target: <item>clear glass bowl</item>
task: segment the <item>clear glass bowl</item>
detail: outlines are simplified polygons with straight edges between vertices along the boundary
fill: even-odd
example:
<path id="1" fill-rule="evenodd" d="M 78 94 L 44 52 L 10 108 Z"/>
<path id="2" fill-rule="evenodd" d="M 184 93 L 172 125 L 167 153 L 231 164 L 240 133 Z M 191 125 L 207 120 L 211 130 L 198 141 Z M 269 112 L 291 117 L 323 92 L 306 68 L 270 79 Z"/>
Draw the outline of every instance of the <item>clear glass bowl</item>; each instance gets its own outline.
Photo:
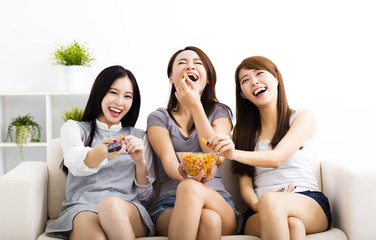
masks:
<path id="1" fill-rule="evenodd" d="M 182 163 L 183 167 L 184 167 L 186 172 L 189 177 L 193 177 L 197 175 L 203 168 L 204 172 L 204 177 L 209 174 L 209 173 L 211 169 L 216 163 L 220 154 L 221 153 L 209 152 L 210 153 L 204 152 L 176 152 L 177 157 L 180 163 Z"/>

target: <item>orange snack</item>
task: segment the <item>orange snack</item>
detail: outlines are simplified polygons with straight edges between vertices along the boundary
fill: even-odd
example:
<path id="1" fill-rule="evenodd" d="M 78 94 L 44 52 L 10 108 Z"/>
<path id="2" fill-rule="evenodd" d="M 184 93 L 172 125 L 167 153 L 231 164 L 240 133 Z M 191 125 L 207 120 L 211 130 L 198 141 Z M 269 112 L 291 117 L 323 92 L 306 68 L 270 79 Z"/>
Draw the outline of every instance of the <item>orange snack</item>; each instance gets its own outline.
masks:
<path id="1" fill-rule="evenodd" d="M 185 72 L 184 75 L 185 80 L 188 80 L 187 74 Z"/>
<path id="2" fill-rule="evenodd" d="M 190 176 L 196 176 L 202 170 L 204 170 L 204 176 L 206 176 L 214 165 L 218 156 L 218 154 L 212 153 L 194 153 L 189 152 L 185 153 L 179 153 L 179 157 L 183 164 L 187 172 Z"/>
<path id="3" fill-rule="evenodd" d="M 208 145 L 208 141 L 207 143 L 206 139 L 202 138 L 202 142 L 206 145 Z"/>

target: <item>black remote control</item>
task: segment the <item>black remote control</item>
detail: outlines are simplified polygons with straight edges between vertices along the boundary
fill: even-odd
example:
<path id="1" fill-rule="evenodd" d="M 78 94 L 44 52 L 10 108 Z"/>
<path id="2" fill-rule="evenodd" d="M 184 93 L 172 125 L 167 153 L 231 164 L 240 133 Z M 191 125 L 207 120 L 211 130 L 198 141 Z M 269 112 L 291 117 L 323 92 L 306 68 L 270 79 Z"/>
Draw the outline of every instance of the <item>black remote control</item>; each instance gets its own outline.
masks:
<path id="1" fill-rule="evenodd" d="M 122 147 L 122 141 L 117 141 L 116 143 L 112 143 L 108 145 L 108 151 L 109 153 L 120 150 Z"/>

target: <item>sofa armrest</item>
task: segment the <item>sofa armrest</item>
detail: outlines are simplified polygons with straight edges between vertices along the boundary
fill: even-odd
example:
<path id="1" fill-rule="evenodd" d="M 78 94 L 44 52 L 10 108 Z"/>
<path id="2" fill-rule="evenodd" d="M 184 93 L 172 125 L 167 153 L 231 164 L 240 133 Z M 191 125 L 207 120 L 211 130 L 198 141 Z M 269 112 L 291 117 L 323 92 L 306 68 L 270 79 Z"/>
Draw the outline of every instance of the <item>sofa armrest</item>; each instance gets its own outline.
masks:
<path id="1" fill-rule="evenodd" d="M 372 190 L 376 183 L 376 167 L 374 163 L 368 162 L 362 162 L 331 160 L 323 160 L 321 164 L 323 191 L 329 200 L 333 217 L 333 226 L 339 228 L 344 231 L 350 240 L 355 239 L 373 239 L 376 235 L 376 230 L 373 219 L 376 214 L 376 204 L 375 206 L 376 192 Z"/>
<path id="2" fill-rule="evenodd" d="M 44 231 L 47 219 L 47 182 L 48 178 L 47 173 L 47 166 L 45 162 L 23 162 L 15 168 L 4 175 L 0 177 L 0 239 L 12 239 L 35 240 Z"/>

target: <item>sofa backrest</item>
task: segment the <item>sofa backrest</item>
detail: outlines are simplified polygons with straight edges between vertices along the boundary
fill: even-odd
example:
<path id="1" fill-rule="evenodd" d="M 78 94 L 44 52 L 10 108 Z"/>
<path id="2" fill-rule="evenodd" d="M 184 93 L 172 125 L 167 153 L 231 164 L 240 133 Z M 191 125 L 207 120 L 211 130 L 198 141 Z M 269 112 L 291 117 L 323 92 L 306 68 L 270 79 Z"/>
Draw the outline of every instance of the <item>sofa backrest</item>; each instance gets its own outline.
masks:
<path id="1" fill-rule="evenodd" d="M 48 156 L 47 160 L 48 174 L 48 218 L 56 219 L 59 215 L 62 202 L 64 198 L 65 194 L 66 181 L 67 177 L 60 167 L 63 160 L 63 155 L 60 144 L 60 139 L 56 138 L 51 141 L 48 146 L 47 151 Z M 243 213 L 246 211 L 247 207 L 243 200 L 241 198 L 239 189 L 238 180 L 236 176 L 232 174 L 231 167 L 231 161 L 225 160 L 220 169 L 222 178 L 226 189 L 231 193 L 233 201 L 234 201 L 238 209 Z M 319 184 L 321 189 L 321 180 L 320 161 L 318 157 L 313 167 L 315 175 Z M 156 193 L 155 196 L 159 196 Z"/>
<path id="2" fill-rule="evenodd" d="M 63 160 L 63 154 L 60 143 L 60 139 L 56 138 L 51 141 L 48 145 L 47 152 L 48 186 L 47 185 L 48 190 L 47 201 L 48 217 L 54 219 L 58 218 L 60 211 L 62 202 L 65 196 L 66 181 L 67 177 L 60 167 Z"/>

